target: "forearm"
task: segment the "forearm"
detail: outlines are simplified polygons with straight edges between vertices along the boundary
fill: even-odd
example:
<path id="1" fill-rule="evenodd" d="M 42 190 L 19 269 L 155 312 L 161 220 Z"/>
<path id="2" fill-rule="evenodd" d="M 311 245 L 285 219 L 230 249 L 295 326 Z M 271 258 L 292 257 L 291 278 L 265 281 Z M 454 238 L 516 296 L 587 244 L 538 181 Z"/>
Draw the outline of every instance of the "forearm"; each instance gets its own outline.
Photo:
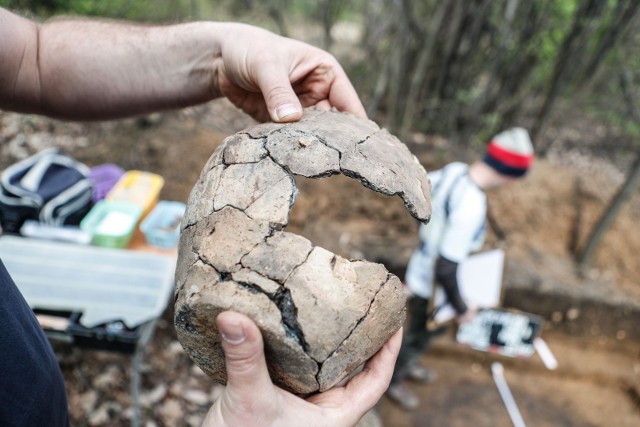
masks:
<path id="1" fill-rule="evenodd" d="M 441 256 L 436 262 L 436 267 L 435 272 L 437 281 L 443 288 L 449 302 L 454 308 L 458 314 L 464 314 L 467 310 L 467 306 L 461 296 L 457 280 L 457 273 L 458 263 L 449 260 Z"/>
<path id="2" fill-rule="evenodd" d="M 67 119 L 103 119 L 123 117 L 202 103 L 219 96 L 224 96 L 236 106 L 259 121 L 289 122 L 299 120 L 305 107 L 334 108 L 365 118 L 366 113 L 353 86 L 337 60 L 327 52 L 302 42 L 280 36 L 263 29 L 246 24 L 205 22 L 159 27 L 149 27 L 123 23 L 82 20 L 55 21 L 39 25 L 0 8 L 0 109 L 42 114 Z"/>
<path id="3" fill-rule="evenodd" d="M 0 81 L 0 107 L 24 112 L 44 114 L 67 119 L 102 119 L 122 117 L 165 109 L 177 108 L 205 102 L 220 95 L 215 85 L 217 68 L 220 61 L 221 37 L 228 36 L 231 24 L 203 22 L 161 27 L 149 27 L 113 22 L 74 20 L 55 21 L 38 25 L 0 9 L 0 13 L 12 15 L 0 17 L 10 23 L 13 28 L 0 35 L 0 54 L 4 60 L 7 55 L 12 63 L 2 66 L 6 76 L 14 76 L 11 82 L 8 77 Z M 22 41 L 22 47 L 8 46 L 8 39 Z"/>
<path id="4" fill-rule="evenodd" d="M 220 50 L 214 36 L 216 23 L 196 23 L 165 27 L 146 27 L 95 21 L 66 21 L 45 24 L 40 28 L 39 63 L 43 112 L 74 118 L 97 118 L 122 117 L 158 110 L 182 107 L 207 101 L 218 95 L 212 86 L 215 61 L 220 58 Z"/>
<path id="5" fill-rule="evenodd" d="M 37 73 L 37 53 L 38 29 L 36 24 L 10 13 L 0 7 L 0 109 L 9 108 L 13 105 L 34 104 L 38 102 L 39 81 Z"/>

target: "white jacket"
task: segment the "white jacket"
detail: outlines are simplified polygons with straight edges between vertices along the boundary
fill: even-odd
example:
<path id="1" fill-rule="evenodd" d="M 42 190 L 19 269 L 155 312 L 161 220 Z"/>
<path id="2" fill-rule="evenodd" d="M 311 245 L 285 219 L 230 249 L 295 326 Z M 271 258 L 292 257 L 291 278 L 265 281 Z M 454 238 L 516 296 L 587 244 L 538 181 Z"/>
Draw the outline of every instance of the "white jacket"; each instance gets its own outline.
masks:
<path id="1" fill-rule="evenodd" d="M 487 206 L 486 194 L 471 179 L 468 174 L 468 165 L 460 162 L 453 162 L 439 170 L 429 173 L 432 185 L 432 215 L 429 223 L 420 225 L 420 245 L 413 253 L 407 268 L 405 280 L 410 290 L 415 294 L 426 299 L 432 296 L 435 262 L 440 255 L 453 262 L 460 262 L 467 258 L 470 253 L 479 250 L 484 243 Z"/>

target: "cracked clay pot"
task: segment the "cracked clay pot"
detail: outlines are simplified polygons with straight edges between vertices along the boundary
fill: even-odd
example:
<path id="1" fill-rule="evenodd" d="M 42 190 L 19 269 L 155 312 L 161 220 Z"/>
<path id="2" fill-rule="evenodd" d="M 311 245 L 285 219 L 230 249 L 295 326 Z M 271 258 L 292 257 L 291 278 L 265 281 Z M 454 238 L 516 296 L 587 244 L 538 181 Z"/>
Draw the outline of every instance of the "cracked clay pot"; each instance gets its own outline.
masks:
<path id="1" fill-rule="evenodd" d="M 229 309 L 246 314 L 254 320 L 263 334 L 268 367 L 274 383 L 294 393 L 305 394 L 327 390 L 346 377 L 375 353 L 403 323 L 405 315 L 405 298 L 401 282 L 382 265 L 361 260 L 347 260 L 313 244 L 304 237 L 284 231 L 297 191 L 293 174 L 314 178 L 321 178 L 340 173 L 360 181 L 365 187 L 387 195 L 401 197 L 410 214 L 423 222 L 430 218 L 430 184 L 426 172 L 403 143 L 373 122 L 345 113 L 310 109 L 299 122 L 286 124 L 262 124 L 229 137 L 211 156 L 190 196 L 182 227 L 176 278 L 175 326 L 182 346 L 200 368 L 218 382 L 226 383 L 224 356 L 215 320 L 219 313 Z"/>

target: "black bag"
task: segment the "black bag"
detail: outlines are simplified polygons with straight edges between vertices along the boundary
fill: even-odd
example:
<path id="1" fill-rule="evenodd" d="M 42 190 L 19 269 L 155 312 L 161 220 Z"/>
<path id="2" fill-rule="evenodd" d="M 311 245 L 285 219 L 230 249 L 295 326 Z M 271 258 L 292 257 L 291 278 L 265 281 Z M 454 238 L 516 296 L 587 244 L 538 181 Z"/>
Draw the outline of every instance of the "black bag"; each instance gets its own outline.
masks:
<path id="1" fill-rule="evenodd" d="M 69 157 L 59 153 L 57 149 L 46 149 L 5 169 L 0 177 L 0 224 L 3 232 L 18 233 L 25 220 L 32 219 L 51 226 L 77 225 L 91 207 L 92 184 L 89 178 L 89 168 Z"/>

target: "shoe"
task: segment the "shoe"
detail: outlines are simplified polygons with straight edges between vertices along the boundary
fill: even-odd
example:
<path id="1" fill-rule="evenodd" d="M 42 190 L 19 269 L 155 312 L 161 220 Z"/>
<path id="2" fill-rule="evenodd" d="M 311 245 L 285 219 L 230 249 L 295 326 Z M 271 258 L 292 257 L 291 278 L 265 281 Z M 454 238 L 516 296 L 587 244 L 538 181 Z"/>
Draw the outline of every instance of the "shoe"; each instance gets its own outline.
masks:
<path id="1" fill-rule="evenodd" d="M 404 382 L 399 384 L 391 384 L 387 390 L 387 394 L 390 399 L 401 406 L 405 409 L 410 410 L 414 410 L 419 406 L 420 402 L 418 397 Z"/>
<path id="2" fill-rule="evenodd" d="M 408 372 L 407 377 L 412 380 L 421 383 L 425 384 L 432 383 L 437 377 L 436 372 L 420 363 L 415 363 Z"/>

